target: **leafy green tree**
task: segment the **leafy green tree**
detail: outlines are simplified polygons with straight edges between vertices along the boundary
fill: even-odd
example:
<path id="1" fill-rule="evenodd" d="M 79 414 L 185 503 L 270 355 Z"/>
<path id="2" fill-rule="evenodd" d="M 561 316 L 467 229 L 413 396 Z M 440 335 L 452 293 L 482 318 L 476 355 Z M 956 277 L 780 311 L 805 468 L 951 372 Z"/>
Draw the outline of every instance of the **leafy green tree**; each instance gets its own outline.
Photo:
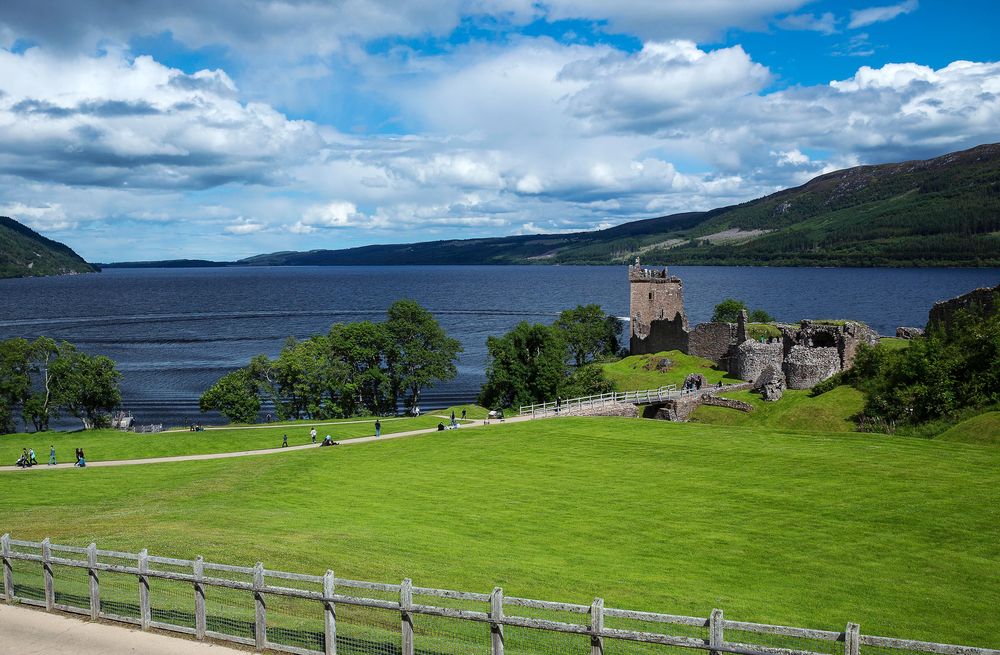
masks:
<path id="1" fill-rule="evenodd" d="M 387 326 L 383 323 L 365 322 L 339 323 L 332 326 L 327 338 L 331 355 L 346 367 L 339 403 L 343 416 L 353 416 L 363 413 L 381 415 L 395 412 L 395 402 L 392 396 L 392 383 L 386 367 L 385 358 L 390 342 Z"/>
<path id="2" fill-rule="evenodd" d="M 563 387 L 563 394 L 567 397 L 577 397 L 609 393 L 614 391 L 614 383 L 606 377 L 604 369 L 594 363 L 573 369 Z"/>
<path id="3" fill-rule="evenodd" d="M 225 375 L 221 378 L 200 397 L 199 407 L 202 412 L 216 410 L 223 414 L 230 422 L 251 423 L 256 420 L 260 412 L 261 402 L 258 387 L 258 381 L 249 368 L 242 368 Z"/>
<path id="4" fill-rule="evenodd" d="M 712 317 L 712 322 L 717 322 L 736 323 L 741 311 L 747 310 L 746 304 L 742 301 L 730 298 L 724 300 L 716 305 Z"/>
<path id="5" fill-rule="evenodd" d="M 58 343 L 51 338 L 42 336 L 31 343 L 28 353 L 28 361 L 29 373 L 32 378 L 31 390 L 22 403 L 22 419 L 26 425 L 30 421 L 36 431 L 48 431 L 50 419 L 58 415 L 59 404 L 56 399 L 53 387 L 53 363 L 62 357 L 69 357 L 76 349 L 67 342 Z"/>
<path id="6" fill-rule="evenodd" d="M 459 353 L 463 352 L 460 342 L 448 336 L 430 312 L 412 300 L 399 300 L 389 307 L 386 325 L 389 340 L 386 361 L 394 399 L 404 395 L 406 407 L 411 408 L 417 405 L 421 391 L 432 386 L 435 382 L 453 379 L 457 374 L 456 362 Z"/>
<path id="7" fill-rule="evenodd" d="M 767 312 L 761 309 L 757 309 L 750 311 L 744 301 L 732 298 L 728 298 L 718 304 L 714 309 L 712 318 L 712 322 L 720 322 L 733 323 L 737 322 L 741 311 L 747 311 L 749 322 L 764 323 L 774 322 L 775 319 Z"/>
<path id="8" fill-rule="evenodd" d="M 502 337 L 487 337 L 488 361 L 486 375 L 487 379 L 479 395 L 479 403 L 486 407 L 514 407 L 553 399 L 562 393 L 567 376 L 565 359 L 566 345 L 561 331 L 545 324 L 532 324 L 522 321 Z"/>
<path id="9" fill-rule="evenodd" d="M 29 397 L 31 390 L 30 363 L 31 343 L 22 338 L 15 338 L 0 342 L 0 434 L 14 432 L 17 428 L 15 419 L 17 408 L 23 405 L 24 401 Z"/>
<path id="10" fill-rule="evenodd" d="M 589 304 L 566 310 L 561 313 L 554 326 L 562 332 L 570 357 L 578 367 L 604 357 L 613 357 L 620 354 L 621 348 L 619 339 L 622 332 L 622 322 L 615 317 L 606 315 L 597 304 Z"/>
<path id="11" fill-rule="evenodd" d="M 121 396 L 119 386 L 121 375 L 116 369 L 114 360 L 102 355 L 91 356 L 71 348 L 64 348 L 51 364 L 52 384 L 52 392 L 59 406 L 83 422 L 84 430 L 108 424 L 108 415 L 121 404 Z"/>

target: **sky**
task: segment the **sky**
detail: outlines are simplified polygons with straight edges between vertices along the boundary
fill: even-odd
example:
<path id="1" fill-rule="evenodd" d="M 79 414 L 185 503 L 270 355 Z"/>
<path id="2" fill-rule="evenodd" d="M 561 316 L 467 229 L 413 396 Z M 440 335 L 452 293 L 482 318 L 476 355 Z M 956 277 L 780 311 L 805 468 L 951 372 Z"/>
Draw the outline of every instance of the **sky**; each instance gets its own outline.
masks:
<path id="1" fill-rule="evenodd" d="M 262 253 L 415 241 L 599 229 L 632 220 L 740 203 L 848 166 L 925 158 L 1000 140 L 1000 0 L 614 0 L 212 0 L 4 0 L 0 5 L 0 215 L 11 216 L 96 262 L 191 258 L 231 260 Z"/>

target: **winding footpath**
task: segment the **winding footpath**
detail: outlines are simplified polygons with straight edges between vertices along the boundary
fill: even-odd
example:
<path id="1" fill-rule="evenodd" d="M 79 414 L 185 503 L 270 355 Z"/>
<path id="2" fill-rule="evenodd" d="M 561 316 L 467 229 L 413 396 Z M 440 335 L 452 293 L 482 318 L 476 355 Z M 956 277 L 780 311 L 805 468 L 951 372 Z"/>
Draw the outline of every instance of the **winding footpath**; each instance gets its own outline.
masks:
<path id="1" fill-rule="evenodd" d="M 97 461 L 88 461 L 86 468 L 95 468 L 207 460 L 211 460 L 284 453 L 322 447 L 318 443 L 293 446 L 243 451 L 185 455 L 136 459 Z M 338 447 L 362 444 L 441 432 L 436 427 L 386 434 L 379 437 L 369 436 L 341 440 L 336 442 Z M 70 462 L 51 466 L 41 464 L 25 469 L 14 466 L 0 466 L 0 472 L 65 469 L 76 467 Z M 479 426 L 500 424 L 495 418 L 488 423 L 483 420 L 465 420 L 460 430 Z M 506 419 L 505 423 L 511 423 L 531 420 L 531 416 L 519 416 Z"/>

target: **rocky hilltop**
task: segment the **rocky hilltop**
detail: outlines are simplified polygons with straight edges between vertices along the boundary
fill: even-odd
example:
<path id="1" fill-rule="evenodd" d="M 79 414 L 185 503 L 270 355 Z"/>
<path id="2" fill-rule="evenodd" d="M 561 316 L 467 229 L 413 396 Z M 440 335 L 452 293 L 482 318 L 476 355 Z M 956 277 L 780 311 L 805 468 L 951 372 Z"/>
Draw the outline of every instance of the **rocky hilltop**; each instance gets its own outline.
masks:
<path id="1" fill-rule="evenodd" d="M 41 235 L 11 218 L 0 216 L 0 278 L 47 276 L 95 272 L 97 270 L 67 246 Z"/>

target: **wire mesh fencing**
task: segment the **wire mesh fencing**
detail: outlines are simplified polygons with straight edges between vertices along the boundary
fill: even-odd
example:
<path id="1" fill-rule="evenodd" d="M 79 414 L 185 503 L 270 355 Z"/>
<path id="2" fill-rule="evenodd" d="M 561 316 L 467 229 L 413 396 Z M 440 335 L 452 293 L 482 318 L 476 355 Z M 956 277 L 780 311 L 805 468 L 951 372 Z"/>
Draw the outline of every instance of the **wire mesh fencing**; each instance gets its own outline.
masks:
<path id="1" fill-rule="evenodd" d="M 862 635 L 858 625 L 850 622 L 843 631 L 818 630 L 728 620 L 719 609 L 704 618 L 605 608 L 600 598 L 591 605 L 562 603 L 504 596 L 499 587 L 489 594 L 416 587 L 407 579 L 398 585 L 303 574 L 247 567 L 128 553 L 42 543 L 15 541 L 4 534 L 0 540 L 3 577 L 3 599 L 174 631 L 300 655 L 337 653 L 345 655 L 581 655 L 597 652 L 607 655 L 850 655 L 1000 655 L 999 650 Z"/>

